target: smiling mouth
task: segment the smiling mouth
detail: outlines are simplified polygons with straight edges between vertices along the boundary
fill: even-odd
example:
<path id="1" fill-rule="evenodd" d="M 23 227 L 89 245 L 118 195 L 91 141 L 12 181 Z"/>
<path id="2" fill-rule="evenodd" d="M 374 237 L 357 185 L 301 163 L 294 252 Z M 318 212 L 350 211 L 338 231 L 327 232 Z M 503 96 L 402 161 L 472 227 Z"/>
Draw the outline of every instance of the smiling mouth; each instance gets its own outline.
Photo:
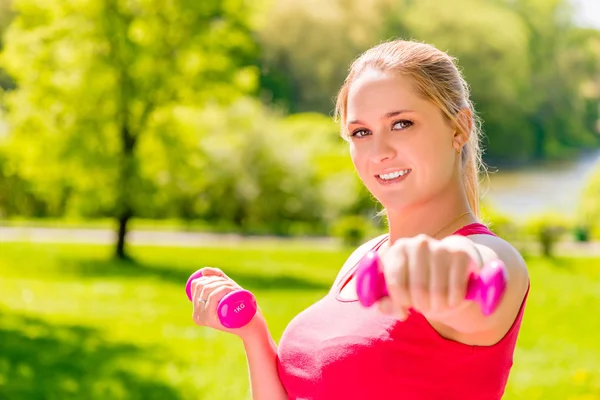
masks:
<path id="1" fill-rule="evenodd" d="M 375 175 L 376 178 L 381 184 L 386 185 L 395 184 L 400 182 L 406 178 L 412 170 L 410 169 L 403 169 L 405 170 L 400 170 L 384 174 Z"/>

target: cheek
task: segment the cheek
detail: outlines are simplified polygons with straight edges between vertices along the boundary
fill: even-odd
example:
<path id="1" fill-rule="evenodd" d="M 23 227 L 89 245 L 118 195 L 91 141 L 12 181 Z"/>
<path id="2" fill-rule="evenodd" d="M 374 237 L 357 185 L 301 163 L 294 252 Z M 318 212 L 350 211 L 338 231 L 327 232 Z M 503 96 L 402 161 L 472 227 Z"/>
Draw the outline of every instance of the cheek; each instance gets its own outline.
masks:
<path id="1" fill-rule="evenodd" d="M 418 172 L 424 182 L 438 182 L 445 179 L 452 174 L 453 158 L 453 152 L 451 146 L 445 143 L 441 135 L 431 135 L 430 134 L 421 136 L 413 142 L 410 151 L 405 154 L 410 158 L 411 163 Z"/>
<path id="2" fill-rule="evenodd" d="M 454 151 L 450 148 L 440 145 L 438 146 L 432 146 L 423 153 L 423 158 L 420 162 L 421 168 L 427 176 L 428 181 L 435 182 L 436 186 L 445 185 L 450 178 L 454 175 Z"/>
<path id="3" fill-rule="evenodd" d="M 355 169 L 359 177 L 366 183 L 366 179 L 369 177 L 368 162 L 369 159 L 364 148 L 350 144 L 350 156 Z"/>
<path id="4" fill-rule="evenodd" d="M 352 162 L 355 168 L 360 175 L 362 169 L 363 171 L 365 162 L 364 161 L 365 157 L 361 152 L 355 145 L 351 143 L 350 146 L 350 154 Z"/>

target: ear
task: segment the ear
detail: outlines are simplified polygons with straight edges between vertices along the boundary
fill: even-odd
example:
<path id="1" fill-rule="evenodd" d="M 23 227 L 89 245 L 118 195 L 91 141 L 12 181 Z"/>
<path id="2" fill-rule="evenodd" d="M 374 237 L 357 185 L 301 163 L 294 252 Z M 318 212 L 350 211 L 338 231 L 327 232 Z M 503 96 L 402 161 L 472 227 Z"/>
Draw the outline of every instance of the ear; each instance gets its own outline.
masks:
<path id="1" fill-rule="evenodd" d="M 472 113 L 470 109 L 464 106 L 459 112 L 457 116 L 457 122 L 458 126 L 454 133 L 453 141 L 453 145 L 458 152 L 459 152 L 468 141 L 470 137 L 472 131 L 473 125 L 473 120 Z"/>

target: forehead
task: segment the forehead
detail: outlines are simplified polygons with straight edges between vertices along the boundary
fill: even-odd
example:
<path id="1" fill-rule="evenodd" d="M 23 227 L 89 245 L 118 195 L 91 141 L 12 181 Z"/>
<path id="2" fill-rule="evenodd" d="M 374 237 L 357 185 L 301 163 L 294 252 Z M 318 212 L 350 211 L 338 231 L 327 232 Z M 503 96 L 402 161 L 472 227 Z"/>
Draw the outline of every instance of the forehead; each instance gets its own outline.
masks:
<path id="1" fill-rule="evenodd" d="M 367 69 L 359 75 L 357 79 L 351 83 L 348 93 L 347 112 L 347 118 L 349 121 L 371 113 L 382 114 L 388 112 L 392 109 L 413 109 L 426 101 L 417 94 L 411 78 L 400 74 L 385 72 L 374 69 Z"/>

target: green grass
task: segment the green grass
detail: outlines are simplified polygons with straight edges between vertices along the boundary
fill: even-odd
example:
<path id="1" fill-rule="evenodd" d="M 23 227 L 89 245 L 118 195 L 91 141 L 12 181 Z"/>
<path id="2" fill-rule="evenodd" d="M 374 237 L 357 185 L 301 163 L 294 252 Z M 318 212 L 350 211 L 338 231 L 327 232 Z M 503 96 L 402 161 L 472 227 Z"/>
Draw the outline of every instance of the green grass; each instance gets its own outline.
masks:
<path id="1" fill-rule="evenodd" d="M 273 335 L 277 341 L 292 317 L 325 294 L 349 250 L 322 249 L 314 250 L 292 243 L 288 245 L 248 244 L 199 248 L 132 247 L 137 263 L 120 263 L 109 260 L 113 247 L 14 243 L 0 243 L 0 399 L 61 399 L 249 399 L 245 357 L 239 339 L 231 335 L 195 326 L 191 319 L 191 307 L 182 289 L 190 273 L 205 265 L 219 266 L 242 285 L 255 293 L 268 320 Z M 598 339 L 600 300 L 600 259 L 579 258 L 544 261 L 537 258 L 528 259 L 532 278 L 532 289 L 505 399 L 579 399 L 600 399 L 600 345 Z"/>

